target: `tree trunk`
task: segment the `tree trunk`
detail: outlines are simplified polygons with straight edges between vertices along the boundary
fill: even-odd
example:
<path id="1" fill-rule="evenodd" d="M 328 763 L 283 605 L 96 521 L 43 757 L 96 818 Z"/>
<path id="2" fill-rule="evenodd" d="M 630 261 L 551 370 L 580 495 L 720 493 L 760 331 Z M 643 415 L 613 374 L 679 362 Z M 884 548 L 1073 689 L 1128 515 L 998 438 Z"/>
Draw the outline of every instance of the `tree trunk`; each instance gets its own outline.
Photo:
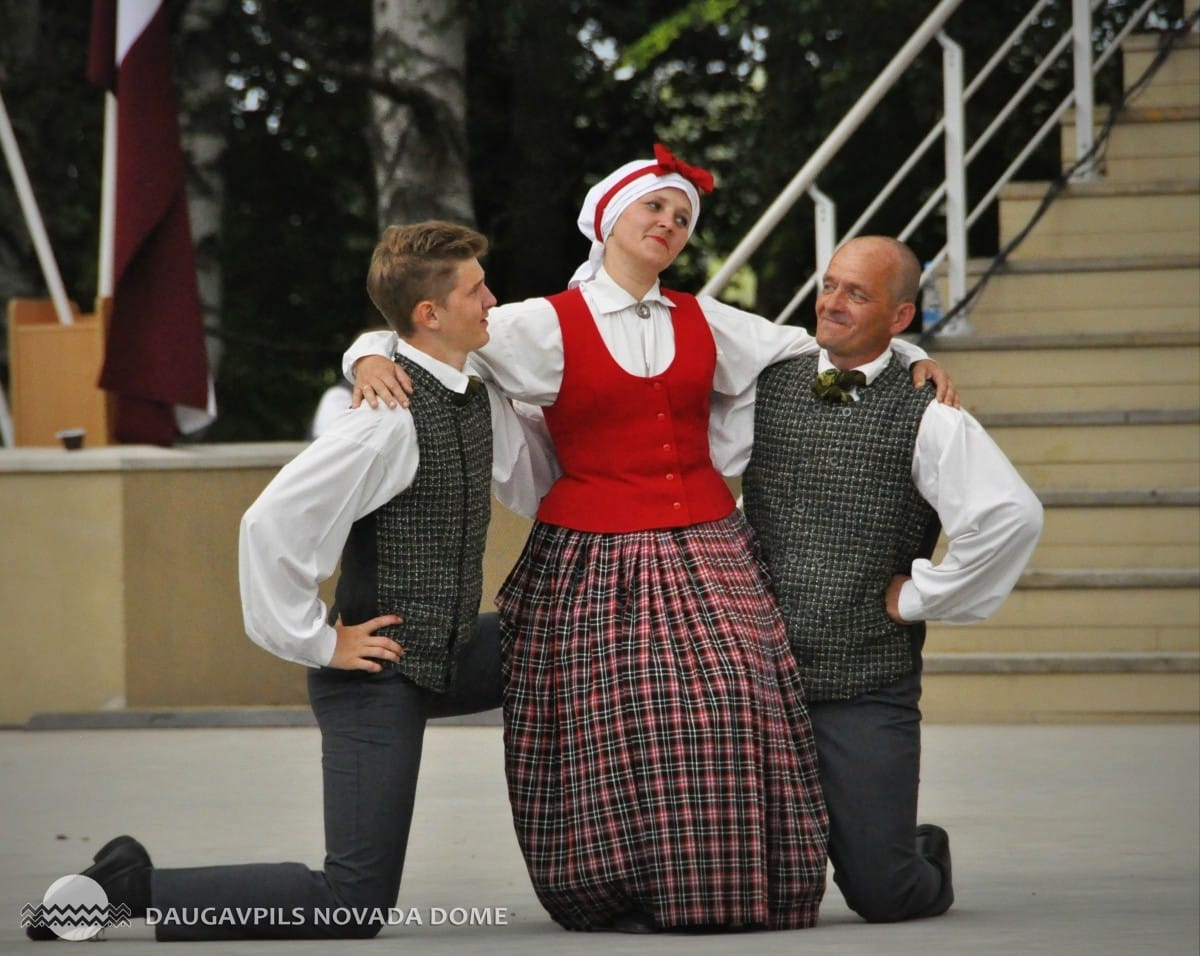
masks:
<path id="1" fill-rule="evenodd" d="M 467 27 L 455 0 L 378 0 L 374 5 L 374 44 L 372 56 L 375 73 L 386 80 L 390 92 L 373 94 L 374 127 L 371 137 L 380 226 L 439 218 L 470 224 L 474 217 L 466 157 L 464 70 Z"/>
<path id="2" fill-rule="evenodd" d="M 224 86 L 227 21 L 225 17 L 227 0 L 189 0 L 181 16 L 174 47 L 180 114 L 181 143 L 188 166 L 187 192 L 191 231 L 195 248 L 199 287 L 206 328 L 219 329 L 222 304 L 222 281 L 218 252 L 225 188 L 222 162 L 229 133 L 229 110 Z M 220 340 L 209 334 L 207 347 L 211 373 L 215 379 L 221 356 Z"/>

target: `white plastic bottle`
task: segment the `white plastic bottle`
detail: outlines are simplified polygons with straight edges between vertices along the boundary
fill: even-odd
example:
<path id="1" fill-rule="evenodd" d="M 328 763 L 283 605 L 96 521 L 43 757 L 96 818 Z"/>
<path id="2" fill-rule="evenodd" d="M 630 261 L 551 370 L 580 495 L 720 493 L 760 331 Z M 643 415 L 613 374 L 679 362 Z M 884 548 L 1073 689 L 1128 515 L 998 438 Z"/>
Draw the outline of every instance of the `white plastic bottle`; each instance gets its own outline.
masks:
<path id="1" fill-rule="evenodd" d="M 943 310 L 936 278 L 931 269 L 931 263 L 927 262 L 925 268 L 928 277 L 922 291 L 922 331 L 928 333 L 937 327 L 943 320 Z"/>

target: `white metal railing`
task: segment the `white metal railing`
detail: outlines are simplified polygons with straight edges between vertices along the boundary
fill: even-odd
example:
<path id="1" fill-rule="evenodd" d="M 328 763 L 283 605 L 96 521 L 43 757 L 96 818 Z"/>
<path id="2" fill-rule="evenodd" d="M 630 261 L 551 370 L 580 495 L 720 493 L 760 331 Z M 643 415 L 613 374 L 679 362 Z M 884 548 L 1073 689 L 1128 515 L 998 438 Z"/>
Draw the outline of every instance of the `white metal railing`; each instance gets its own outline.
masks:
<path id="1" fill-rule="evenodd" d="M 1093 155 L 1095 144 L 1093 78 L 1131 31 L 1141 24 L 1156 2 L 1145 0 L 1099 54 L 1093 56 L 1092 15 L 1105 0 L 1072 0 L 1072 22 L 975 141 L 967 145 L 965 115 L 968 102 L 1038 20 L 1052 0 L 1038 0 L 971 81 L 964 85 L 962 50 L 942 29 L 964 0 L 942 0 L 776 198 L 702 289 L 705 294 L 717 295 L 734 277 L 803 195 L 814 200 L 815 270 L 775 319 L 784 323 L 812 292 L 837 245 L 859 235 L 938 140 L 942 140 L 946 175 L 897 236 L 906 241 L 940 205 L 944 209 L 946 244 L 931 256 L 922 279 L 923 286 L 945 265 L 951 312 L 959 313 L 964 328 L 969 229 L 995 201 L 998 194 L 1057 125 L 1063 114 L 1074 105 L 1077 115 L 1073 180 L 1093 179 L 1097 175 Z M 943 116 L 845 233 L 838 236 L 836 202 L 817 188 L 817 179 L 920 54 L 936 38 L 943 50 Z M 974 207 L 968 209 L 967 174 L 969 166 L 1070 46 L 1073 54 L 1073 88 Z"/>

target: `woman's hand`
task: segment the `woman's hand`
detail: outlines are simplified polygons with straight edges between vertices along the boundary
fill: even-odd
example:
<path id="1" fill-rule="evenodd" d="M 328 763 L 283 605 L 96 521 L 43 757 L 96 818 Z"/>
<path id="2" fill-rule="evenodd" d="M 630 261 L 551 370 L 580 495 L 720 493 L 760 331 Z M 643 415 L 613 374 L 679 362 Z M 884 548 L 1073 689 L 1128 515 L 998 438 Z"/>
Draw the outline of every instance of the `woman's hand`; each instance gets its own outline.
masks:
<path id="1" fill-rule="evenodd" d="M 390 408 L 409 407 L 409 396 L 413 390 L 411 379 L 400 365 L 383 355 L 374 354 L 362 357 L 355 364 L 355 380 L 351 408 L 357 408 L 364 400 L 372 408 L 378 408 L 381 400 Z"/>
<path id="2" fill-rule="evenodd" d="M 936 389 L 936 397 L 938 401 L 955 408 L 961 408 L 959 395 L 948 372 L 931 359 L 924 359 L 913 363 L 910 369 L 912 376 L 914 387 L 921 388 L 928 379 L 934 382 Z"/>

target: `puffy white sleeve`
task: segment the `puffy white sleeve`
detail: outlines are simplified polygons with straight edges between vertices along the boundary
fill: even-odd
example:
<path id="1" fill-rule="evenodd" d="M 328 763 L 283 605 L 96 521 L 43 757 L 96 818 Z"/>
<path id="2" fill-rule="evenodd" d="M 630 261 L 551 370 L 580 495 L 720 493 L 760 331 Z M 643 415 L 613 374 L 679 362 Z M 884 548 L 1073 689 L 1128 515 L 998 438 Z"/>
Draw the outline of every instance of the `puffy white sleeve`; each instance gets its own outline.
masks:
<path id="1" fill-rule="evenodd" d="M 946 554 L 936 565 L 929 559 L 918 559 L 911 570 L 912 580 L 904 584 L 899 597 L 899 613 L 905 620 L 936 620 L 959 625 L 981 620 L 995 612 L 1013 589 L 1036 547 L 1043 525 L 1043 510 L 1040 502 L 999 447 L 976 420 L 966 412 L 931 401 L 922 420 L 914 453 L 913 478 L 921 494 L 936 510 L 949 545 Z"/>
<path id="2" fill-rule="evenodd" d="M 341 415 L 333 427 L 281 469 L 243 516 L 239 534 L 239 578 L 245 628 L 252 641 L 283 659 L 310 666 L 328 665 L 336 643 L 336 631 L 326 623 L 327 609 L 317 589 L 335 571 L 352 524 L 407 488 L 413 480 L 419 459 L 411 413 L 404 409 L 362 407 Z"/>

